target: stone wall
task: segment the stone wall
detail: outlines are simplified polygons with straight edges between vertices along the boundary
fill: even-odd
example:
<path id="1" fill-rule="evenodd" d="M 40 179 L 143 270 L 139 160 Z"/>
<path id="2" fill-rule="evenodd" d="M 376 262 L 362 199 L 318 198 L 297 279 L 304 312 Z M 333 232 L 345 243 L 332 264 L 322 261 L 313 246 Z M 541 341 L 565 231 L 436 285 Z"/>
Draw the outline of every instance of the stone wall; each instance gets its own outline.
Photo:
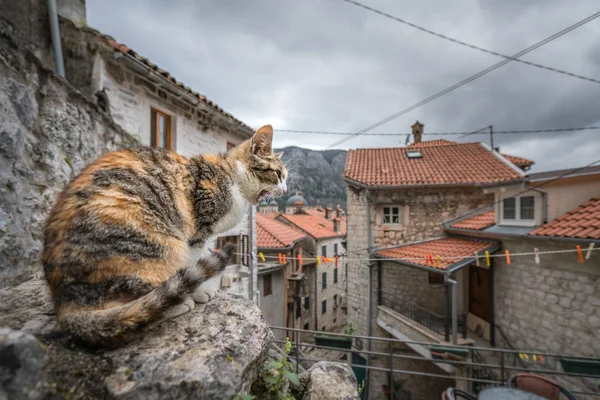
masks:
<path id="1" fill-rule="evenodd" d="M 97 106 L 51 71 L 46 70 L 35 56 L 26 49 L 26 44 L 6 22 L 0 20 L 0 112 L 2 116 L 0 120 L 0 287 L 27 279 L 35 272 L 40 272 L 39 262 L 45 218 L 57 194 L 69 181 L 72 175 L 78 173 L 90 162 L 101 154 L 135 143 L 134 139 L 121 128 Z"/>
<path id="2" fill-rule="evenodd" d="M 540 255 L 540 264 L 536 264 L 533 256 L 515 258 L 509 266 L 504 258 L 495 258 L 495 315 L 496 323 L 507 337 L 512 346 L 575 356 L 600 357 L 600 351 L 600 269 L 599 254 L 594 254 L 581 265 L 576 253 Z M 575 248 L 575 243 L 555 242 L 536 240 L 504 240 L 502 245 L 512 253 L 530 252 L 537 247 L 540 252 Z M 568 388 L 588 391 L 593 390 L 594 385 L 581 379 L 556 378 Z M 530 367 L 555 370 L 557 362 L 555 358 L 547 357 L 543 364 L 526 362 Z M 507 347 L 499 337 L 502 346 Z"/>

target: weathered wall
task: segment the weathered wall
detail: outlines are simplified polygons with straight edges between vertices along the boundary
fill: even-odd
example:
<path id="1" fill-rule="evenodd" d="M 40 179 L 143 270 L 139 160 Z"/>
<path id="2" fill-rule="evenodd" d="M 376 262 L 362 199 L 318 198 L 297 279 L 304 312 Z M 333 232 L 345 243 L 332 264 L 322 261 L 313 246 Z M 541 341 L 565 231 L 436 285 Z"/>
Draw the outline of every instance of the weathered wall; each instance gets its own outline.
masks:
<path id="1" fill-rule="evenodd" d="M 134 143 L 134 139 L 116 124 L 93 103 L 79 93 L 58 76 L 42 67 L 41 63 L 32 53 L 25 51 L 23 40 L 19 38 L 0 20 L 0 132 L 0 286 L 6 286 L 17 280 L 23 280 L 40 270 L 38 266 L 45 218 L 57 194 L 70 179 L 70 174 L 80 172 L 85 165 L 103 153 Z"/>
<path id="2" fill-rule="evenodd" d="M 343 270 L 345 263 L 345 258 L 339 258 L 337 269 L 334 262 L 320 265 L 317 269 L 317 300 L 316 304 L 318 315 L 318 325 L 316 330 L 321 330 L 334 331 L 338 330 L 346 325 L 346 311 L 340 307 L 334 308 L 334 296 L 337 295 L 339 300 L 341 294 L 346 294 L 346 275 Z M 334 254 L 334 244 L 338 245 L 338 254 L 342 254 L 344 251 L 341 243 L 343 238 L 332 238 L 332 239 L 317 240 L 316 246 L 317 256 L 322 257 L 322 245 L 327 247 L 326 253 L 328 258 L 333 258 Z M 322 301 L 327 299 L 327 309 L 325 314 L 322 313 Z M 326 273 L 327 286 L 324 290 L 322 286 L 323 278 L 323 273 Z M 334 284 L 334 270 L 338 269 L 338 281 Z"/>
<path id="3" fill-rule="evenodd" d="M 276 326 L 280 327 L 285 326 L 284 311 L 287 301 L 284 297 L 284 286 L 287 282 L 284 282 L 284 274 L 282 269 L 258 276 L 258 285 L 257 290 L 260 290 L 260 297 L 259 306 L 267 322 L 271 326 Z M 265 297 L 264 288 L 264 280 L 267 275 L 271 275 L 271 283 L 272 287 L 271 294 Z M 275 336 L 279 339 L 283 339 L 285 335 L 285 331 L 274 331 Z"/>

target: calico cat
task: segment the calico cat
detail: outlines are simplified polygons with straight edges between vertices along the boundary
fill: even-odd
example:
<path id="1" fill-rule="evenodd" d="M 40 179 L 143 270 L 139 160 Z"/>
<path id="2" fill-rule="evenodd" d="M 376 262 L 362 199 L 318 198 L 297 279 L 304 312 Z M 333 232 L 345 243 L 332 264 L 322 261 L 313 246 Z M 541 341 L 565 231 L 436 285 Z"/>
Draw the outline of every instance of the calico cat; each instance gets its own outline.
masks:
<path id="1" fill-rule="evenodd" d="M 287 172 L 280 155 L 272 152 L 272 128 L 268 125 L 257 130 L 252 138 L 221 155 L 203 155 L 187 158 L 164 149 L 139 147 L 109 153 L 95 160 L 60 193 L 46 223 L 42 261 L 60 326 L 74 336 L 92 345 L 112 345 L 127 341 L 139 327 L 150 322 L 175 317 L 193 308 L 193 298 L 206 296 L 197 289 L 200 284 L 223 270 L 235 249 L 228 246 L 211 255 L 201 257 L 196 263 L 188 264 L 190 247 L 201 247 L 208 238 L 233 228 L 241 221 L 249 203 L 256 205 L 263 196 L 280 196 L 286 193 Z"/>

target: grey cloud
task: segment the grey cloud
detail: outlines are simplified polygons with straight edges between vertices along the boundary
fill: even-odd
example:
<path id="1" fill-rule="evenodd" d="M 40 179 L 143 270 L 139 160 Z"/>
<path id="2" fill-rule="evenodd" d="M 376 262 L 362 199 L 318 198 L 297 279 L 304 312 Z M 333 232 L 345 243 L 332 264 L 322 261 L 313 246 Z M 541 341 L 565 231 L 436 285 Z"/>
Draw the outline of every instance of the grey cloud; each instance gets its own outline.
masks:
<path id="1" fill-rule="evenodd" d="M 444 41 L 338 0 L 276 1 L 228 1 L 88 0 L 88 20 L 91 25 L 125 43 L 153 61 L 245 122 L 254 125 L 273 119 L 276 128 L 339 131 L 356 131 L 421 100 L 497 62 L 499 58 Z M 386 132 L 406 132 L 416 119 L 426 123 L 425 131 L 467 131 L 493 124 L 497 130 L 550 128 L 600 125 L 600 85 L 587 82 L 520 64 L 511 63 L 423 107 L 417 109 L 377 129 Z M 512 54 L 597 11 L 596 0 L 582 0 L 573 4 L 560 1 L 457 1 L 389 2 L 381 0 L 364 0 L 367 4 L 429 28 L 492 50 Z M 496 144 L 504 151 L 534 159 L 538 170 L 565 168 L 590 162 L 600 155 L 600 131 L 527 135 L 496 135 Z M 525 56 L 529 60 L 600 79 L 599 19 Z M 319 149 L 337 140 L 339 136 L 277 133 L 276 146 L 294 145 Z M 342 148 L 397 146 L 404 143 L 404 137 L 358 137 L 344 144 Z M 487 135 L 475 135 L 460 141 L 488 140 Z"/>

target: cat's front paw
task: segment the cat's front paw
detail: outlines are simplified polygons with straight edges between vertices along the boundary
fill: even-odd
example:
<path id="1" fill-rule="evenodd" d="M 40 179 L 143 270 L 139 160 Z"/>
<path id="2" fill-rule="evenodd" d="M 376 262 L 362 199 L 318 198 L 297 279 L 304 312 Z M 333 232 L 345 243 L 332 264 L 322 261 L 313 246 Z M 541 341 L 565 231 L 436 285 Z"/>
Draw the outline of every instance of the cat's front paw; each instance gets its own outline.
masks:
<path id="1" fill-rule="evenodd" d="M 202 304 L 206 303 L 216 296 L 218 290 L 212 285 L 208 285 L 205 284 L 201 285 L 192 293 L 192 297 L 196 303 Z"/>

